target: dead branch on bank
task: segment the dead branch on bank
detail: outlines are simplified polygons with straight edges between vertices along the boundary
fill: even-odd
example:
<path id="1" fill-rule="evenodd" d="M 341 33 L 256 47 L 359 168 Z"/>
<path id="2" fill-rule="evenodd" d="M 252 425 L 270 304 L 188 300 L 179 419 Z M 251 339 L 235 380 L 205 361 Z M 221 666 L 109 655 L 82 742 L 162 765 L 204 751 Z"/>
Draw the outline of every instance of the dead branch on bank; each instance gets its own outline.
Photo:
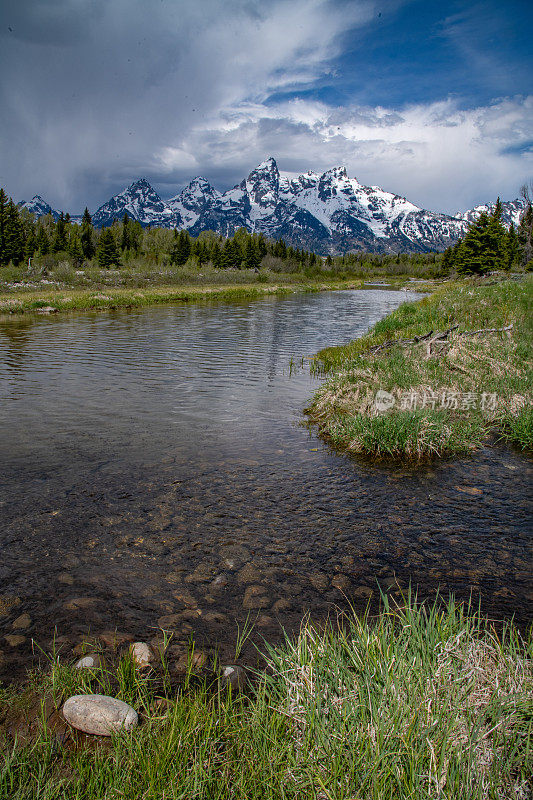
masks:
<path id="1" fill-rule="evenodd" d="M 360 355 L 376 354 L 393 346 L 406 347 L 424 342 L 426 342 L 426 354 L 428 357 L 432 355 L 432 348 L 437 344 L 444 344 L 452 332 L 456 331 L 459 325 L 457 324 L 444 331 L 435 333 L 431 331 L 423 335 L 405 339 L 390 339 L 378 345 L 373 346 L 362 352 Z M 482 336 L 490 334 L 503 333 L 507 333 L 510 337 L 513 325 L 511 324 L 501 328 L 488 328 L 469 331 L 458 332 L 456 336 Z"/>

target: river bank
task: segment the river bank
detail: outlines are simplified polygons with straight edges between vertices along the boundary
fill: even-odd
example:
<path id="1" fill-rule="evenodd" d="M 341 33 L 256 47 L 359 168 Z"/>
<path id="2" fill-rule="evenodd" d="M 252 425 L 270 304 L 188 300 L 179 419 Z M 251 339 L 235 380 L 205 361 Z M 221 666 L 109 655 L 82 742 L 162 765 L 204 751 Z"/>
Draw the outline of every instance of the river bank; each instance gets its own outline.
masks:
<path id="1" fill-rule="evenodd" d="M 307 410 L 310 420 L 316 423 L 321 434 L 342 450 L 365 455 L 419 459 L 472 452 L 483 444 L 492 433 L 522 449 L 533 448 L 533 380 L 532 376 L 533 342 L 531 312 L 533 297 L 533 279 L 530 275 L 520 282 L 513 280 L 485 283 L 467 281 L 443 285 L 430 296 L 416 303 L 405 304 L 377 323 L 368 334 L 347 344 L 322 350 L 312 359 L 312 370 L 317 374 L 327 376 Z"/>
<path id="2" fill-rule="evenodd" d="M 123 797 L 269 800 L 284 798 L 353 798 L 413 800 L 425 798 L 525 798 L 532 791 L 531 710 L 533 641 L 523 641 L 511 624 L 497 633 L 488 621 L 469 608 L 456 604 L 421 606 L 408 597 L 401 606 L 391 607 L 384 598 L 384 609 L 377 620 L 350 614 L 319 631 L 305 620 L 299 635 L 276 647 L 264 646 L 262 669 L 244 671 L 238 667 L 239 641 L 236 650 L 237 662 L 230 666 L 209 662 L 191 646 L 187 657 L 176 660 L 171 639 L 161 636 L 159 651 L 151 649 L 148 664 L 139 662 L 139 651 L 124 643 L 119 651 L 94 653 L 93 666 L 77 668 L 52 654 L 47 669 L 34 676 L 24 691 L 3 690 L 1 695 L 0 736 L 4 762 L 0 776 L 0 796 L 12 800 L 67 798 L 107 799 Z M 138 724 L 107 737 L 87 734 L 65 722 L 61 709 L 69 696 L 91 694 L 111 696 L 128 704 Z M 75 722 L 82 729 L 87 723 L 83 717 Z"/>
<path id="3" fill-rule="evenodd" d="M 13 283 L 8 290 L 0 285 L 0 315 L 39 314 L 49 314 L 74 311 L 99 311 L 145 307 L 150 305 L 218 301 L 254 300 L 269 295 L 280 295 L 301 292 L 314 292 L 364 288 L 365 280 L 356 278 L 339 280 L 302 280 L 302 276 L 263 276 L 247 275 L 247 282 L 220 282 L 171 285 L 147 285 L 143 287 L 127 287 L 108 284 L 96 284 L 90 288 L 59 286 L 52 288 L 43 283 L 40 288 L 30 284 L 22 288 Z M 414 291 L 431 291 L 441 282 L 425 281 L 406 284 L 405 278 L 400 279 L 396 276 L 385 282 L 380 279 L 377 287 L 371 280 L 365 281 L 369 288 L 410 289 Z"/>

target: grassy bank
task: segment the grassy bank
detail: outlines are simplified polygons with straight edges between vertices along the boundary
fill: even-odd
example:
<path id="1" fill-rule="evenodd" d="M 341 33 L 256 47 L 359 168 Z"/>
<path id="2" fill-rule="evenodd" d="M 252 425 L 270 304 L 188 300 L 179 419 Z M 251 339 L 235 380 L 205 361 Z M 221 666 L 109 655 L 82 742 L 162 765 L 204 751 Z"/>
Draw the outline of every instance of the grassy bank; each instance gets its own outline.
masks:
<path id="1" fill-rule="evenodd" d="M 301 275 L 298 281 L 286 280 L 284 276 L 271 276 L 265 281 L 262 276 L 247 276 L 250 282 L 194 283 L 190 285 L 151 285 L 133 288 L 108 284 L 96 284 L 90 288 L 45 287 L 38 289 L 29 285 L 18 291 L 16 286 L 8 291 L 0 292 L 0 314 L 45 313 L 142 307 L 157 304 L 186 302 L 225 301 L 244 299 L 257 299 L 266 295 L 330 290 L 363 287 L 363 280 L 303 280 Z"/>
<path id="2" fill-rule="evenodd" d="M 317 800 L 451 798 L 528 798 L 532 794 L 533 641 L 524 642 L 511 625 L 497 635 L 485 619 L 450 602 L 445 609 L 419 607 L 412 601 L 393 611 L 386 603 L 378 621 L 350 617 L 320 632 L 305 623 L 298 638 L 265 652 L 267 666 L 240 695 L 223 689 L 212 676 L 195 679 L 189 668 L 178 691 L 172 684 L 172 666 L 162 655 L 162 665 L 140 675 L 126 653 L 116 664 L 79 672 L 53 659 L 47 674 L 36 675 L 24 693 L 4 690 L 0 717 L 3 760 L 0 782 L 0 797 L 15 800 L 70 798 L 93 800 L 117 798 L 235 800 L 313 798 Z M 106 740 L 80 735 L 61 722 L 59 709 L 69 694 L 93 692 L 110 693 L 133 705 L 140 717 L 139 727 Z"/>
<path id="3" fill-rule="evenodd" d="M 327 376 L 308 409 L 310 419 L 317 424 L 321 433 L 337 446 L 351 452 L 380 456 L 423 458 L 435 455 L 464 453 L 476 449 L 496 430 L 498 435 L 524 449 L 533 447 L 532 367 L 533 361 L 533 336 L 531 310 L 533 303 L 533 278 L 528 277 L 521 281 L 510 280 L 484 285 L 468 282 L 444 285 L 428 297 L 416 303 L 406 303 L 376 324 L 369 334 L 346 345 L 322 350 L 312 361 L 313 372 Z"/>

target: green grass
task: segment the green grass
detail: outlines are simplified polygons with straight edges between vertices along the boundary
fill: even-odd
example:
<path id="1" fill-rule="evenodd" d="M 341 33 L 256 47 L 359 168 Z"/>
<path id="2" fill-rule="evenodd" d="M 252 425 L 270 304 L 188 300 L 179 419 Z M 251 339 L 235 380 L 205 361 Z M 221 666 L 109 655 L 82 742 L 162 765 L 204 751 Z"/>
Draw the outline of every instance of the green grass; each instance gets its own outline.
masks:
<path id="1" fill-rule="evenodd" d="M 311 798 L 318 800 L 412 800 L 432 798 L 498 799 L 531 797 L 533 758 L 531 739 L 533 720 L 533 641 L 524 641 L 510 623 L 498 635 L 486 619 L 450 599 L 447 605 L 422 606 L 409 597 L 401 607 L 391 609 L 385 597 L 383 613 L 375 620 L 351 614 L 319 630 L 306 620 L 298 637 L 276 647 L 265 646 L 266 667 L 245 694 L 230 694 L 208 679 L 195 683 L 189 675 L 177 693 L 162 677 L 161 668 L 141 677 L 125 655 L 116 666 L 81 674 L 53 659 L 48 674 L 35 677 L 31 689 L 45 704 L 59 706 L 72 692 L 110 692 L 134 705 L 142 722 L 132 732 L 114 735 L 106 747 L 85 741 L 75 747 L 68 737 L 58 740 L 44 710 L 31 737 L 20 742 L 4 737 L 0 797 L 15 800 L 143 798 L 147 800 L 179 799 L 292 800 Z M 3 698 L 3 718 L 25 703 L 23 695 L 5 691 Z M 163 707 L 153 704 L 161 694 L 168 699 Z"/>
<path id="2" fill-rule="evenodd" d="M 77 289 L 63 288 L 16 291 L 0 294 L 0 314 L 42 313 L 39 309 L 53 309 L 51 313 L 88 310 L 113 310 L 121 308 L 134 308 L 157 304 L 190 302 L 227 301 L 246 299 L 257 299 L 267 295 L 318 291 L 347 288 L 360 288 L 362 282 L 312 281 L 302 281 L 300 275 L 300 282 L 271 279 L 266 283 L 259 279 L 252 283 L 164 286 L 154 285 L 143 288 L 130 288 L 105 286 L 91 289 Z"/>
<path id="3" fill-rule="evenodd" d="M 320 432 L 339 448 L 352 452 L 380 456 L 421 459 L 446 454 L 466 453 L 480 447 L 495 430 L 504 439 L 523 449 L 533 449 L 532 394 L 533 335 L 531 309 L 533 305 L 533 280 L 529 277 L 519 282 L 510 280 L 484 285 L 468 282 L 446 285 L 417 303 L 406 303 L 377 323 L 368 334 L 343 346 L 322 350 L 312 361 L 312 371 L 327 376 L 308 409 L 309 418 L 318 425 Z M 441 345 L 437 344 L 430 353 L 425 341 L 405 347 L 394 346 L 373 353 L 368 350 L 389 340 L 413 338 L 446 330 L 458 326 Z M 512 324 L 512 332 L 470 337 L 461 336 L 461 332 L 489 328 L 502 328 Z M 375 398 L 379 389 L 392 395 L 392 406 L 387 409 L 377 408 Z"/>

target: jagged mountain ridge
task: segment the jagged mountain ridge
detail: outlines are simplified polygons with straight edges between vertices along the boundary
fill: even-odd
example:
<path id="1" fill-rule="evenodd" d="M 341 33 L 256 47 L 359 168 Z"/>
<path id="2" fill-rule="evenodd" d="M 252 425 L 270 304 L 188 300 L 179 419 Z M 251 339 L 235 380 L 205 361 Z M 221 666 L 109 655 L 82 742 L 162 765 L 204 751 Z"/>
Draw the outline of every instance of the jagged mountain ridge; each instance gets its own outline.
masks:
<path id="1" fill-rule="evenodd" d="M 93 215 L 93 224 L 99 227 L 110 225 L 114 219 L 121 219 L 125 213 L 145 226 L 158 226 L 188 230 L 194 237 L 206 230 L 213 230 L 225 236 L 232 235 L 240 226 L 273 238 L 283 237 L 288 243 L 324 254 L 339 254 L 352 250 L 383 252 L 443 250 L 465 233 L 469 223 L 483 211 L 491 211 L 495 204 L 488 204 L 454 215 L 440 214 L 421 209 L 403 197 L 386 191 L 377 186 L 368 187 L 349 177 L 344 167 L 335 167 L 321 174 L 310 172 L 296 176 L 279 172 L 275 159 L 270 157 L 253 170 L 241 183 L 221 194 L 204 178 L 196 177 L 176 196 L 165 202 L 144 178 L 137 181 L 102 205 Z M 516 226 L 523 205 L 520 200 L 503 202 L 503 220 L 508 226 L 512 220 Z M 41 198 L 35 197 L 30 203 L 19 203 L 40 216 L 38 201 L 50 208 Z"/>

